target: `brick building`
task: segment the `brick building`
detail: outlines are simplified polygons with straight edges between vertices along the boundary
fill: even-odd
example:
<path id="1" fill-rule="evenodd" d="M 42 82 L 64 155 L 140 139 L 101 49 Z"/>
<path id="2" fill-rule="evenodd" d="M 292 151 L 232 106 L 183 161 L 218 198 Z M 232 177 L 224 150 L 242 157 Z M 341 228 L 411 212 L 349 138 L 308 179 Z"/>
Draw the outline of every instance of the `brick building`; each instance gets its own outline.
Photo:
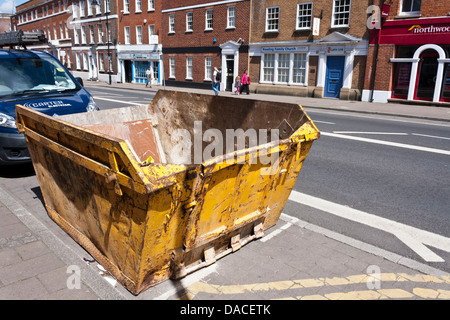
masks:
<path id="1" fill-rule="evenodd" d="M 55 0 L 51 1 L 30 0 L 16 7 L 16 12 L 12 19 L 14 25 L 14 29 L 21 29 L 24 31 L 36 31 L 43 30 L 48 40 L 48 44 L 33 46 L 34 49 L 40 49 L 51 53 L 60 60 L 64 64 L 70 68 L 73 62 L 71 51 L 72 43 L 69 28 L 68 21 L 70 17 L 68 0 L 64 1 Z"/>
<path id="2" fill-rule="evenodd" d="M 117 81 L 116 41 L 117 37 L 117 6 L 114 0 L 32 0 L 16 7 L 16 13 L 13 18 L 14 28 L 26 31 L 34 31 L 43 30 L 48 40 L 48 45 L 33 46 L 33 48 L 48 51 L 58 58 L 75 75 L 85 79 L 109 81 L 110 74 L 113 81 Z"/>
<path id="3" fill-rule="evenodd" d="M 389 102 L 414 101 L 421 103 L 441 104 L 450 102 L 450 2 L 446 0 L 393 0 L 391 1 L 378 1 L 384 16 L 378 28 L 371 30 L 367 69 L 363 95 L 363 101 Z"/>
<path id="4" fill-rule="evenodd" d="M 214 67 L 222 67 L 222 75 L 221 90 L 231 90 L 233 82 L 236 76 L 241 75 L 248 66 L 248 51 L 250 20 L 250 0 L 227 0 L 211 2 L 212 1 L 192 0 L 181 1 L 173 0 L 164 0 L 162 4 L 161 33 L 163 48 L 165 82 L 170 85 L 210 88 L 212 83 L 212 76 Z"/>
<path id="5" fill-rule="evenodd" d="M 162 61 L 161 57 L 162 53 L 162 46 L 160 42 L 161 10 L 161 4 L 162 0 L 119 0 L 119 17 L 120 29 L 117 49 L 119 64 L 119 68 L 122 82 L 143 83 L 146 81 L 146 70 L 150 67 L 153 73 L 153 83 L 158 84 L 162 82 Z"/>
<path id="6" fill-rule="evenodd" d="M 364 81 L 369 33 L 367 26 L 367 7 L 374 1 L 364 0 L 261 0 L 253 2 L 250 18 L 252 22 L 250 38 L 250 77 L 252 81 L 251 89 L 261 93 L 287 94 L 318 97 L 331 97 L 356 100 L 360 99 Z"/>
<path id="7" fill-rule="evenodd" d="M 11 27 L 11 18 L 12 14 L 2 13 L 0 13 L 0 33 L 2 33 L 6 31 L 10 31 Z"/>

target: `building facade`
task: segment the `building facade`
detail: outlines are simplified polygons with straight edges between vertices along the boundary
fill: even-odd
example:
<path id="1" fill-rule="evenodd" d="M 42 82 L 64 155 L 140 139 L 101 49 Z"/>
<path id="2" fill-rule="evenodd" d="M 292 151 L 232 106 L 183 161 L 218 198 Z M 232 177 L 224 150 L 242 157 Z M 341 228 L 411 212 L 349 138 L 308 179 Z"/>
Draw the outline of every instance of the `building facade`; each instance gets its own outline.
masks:
<path id="1" fill-rule="evenodd" d="M 366 101 L 385 102 L 392 101 L 401 102 L 401 101 L 437 104 L 450 103 L 450 1 L 422 0 L 393 0 L 391 1 L 380 1 L 383 16 L 379 28 L 374 28 L 371 32 L 368 60 L 372 63 L 367 65 L 365 86 L 362 99 Z"/>
<path id="2" fill-rule="evenodd" d="M 189 0 L 185 1 L 165 0 L 162 5 L 161 34 L 163 49 L 165 82 L 169 85 L 211 88 L 214 67 L 222 67 L 222 73 L 221 90 L 231 91 L 234 79 L 248 68 L 248 49 L 250 22 L 250 0 L 218 1 Z"/>
<path id="3" fill-rule="evenodd" d="M 48 51 L 56 57 L 75 75 L 88 80 L 117 81 L 117 62 L 116 45 L 118 34 L 118 22 L 117 6 L 114 0 L 31 0 L 16 7 L 16 13 L 13 19 L 15 29 L 21 29 L 25 31 L 34 31 L 43 30 L 48 40 L 48 44 L 33 46 L 33 48 Z"/>
<path id="4" fill-rule="evenodd" d="M 360 99 L 363 86 L 369 36 L 367 25 L 367 9 L 370 1 L 342 0 L 320 0 L 316 1 L 300 0 L 287 0 L 281 1 L 269 0 L 253 1 L 250 18 L 252 22 L 250 41 L 250 67 L 251 89 L 261 93 L 287 94 L 316 97 L 326 97 L 356 100 Z"/>
<path id="5" fill-rule="evenodd" d="M 153 74 L 153 84 L 158 84 L 162 83 L 162 46 L 160 42 L 161 10 L 161 0 L 118 0 L 119 8 L 120 34 L 117 49 L 121 82 L 136 83 L 146 83 L 146 70 L 150 67 Z"/>

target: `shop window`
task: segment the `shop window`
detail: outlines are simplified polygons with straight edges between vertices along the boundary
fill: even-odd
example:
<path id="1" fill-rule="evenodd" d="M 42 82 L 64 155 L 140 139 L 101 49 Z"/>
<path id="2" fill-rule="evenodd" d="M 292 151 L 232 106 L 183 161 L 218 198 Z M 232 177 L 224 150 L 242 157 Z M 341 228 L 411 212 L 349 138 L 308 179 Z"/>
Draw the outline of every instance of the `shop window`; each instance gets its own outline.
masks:
<path id="1" fill-rule="evenodd" d="M 408 94 L 412 63 L 406 62 L 404 63 L 396 63 L 395 66 L 394 75 L 393 90 L 393 94 L 392 94 L 394 98 L 406 98 Z"/>
<path id="2" fill-rule="evenodd" d="M 141 82 L 145 81 L 146 77 L 146 70 L 148 69 L 149 65 L 150 64 L 146 61 L 136 61 L 134 62 L 135 68 L 135 78 L 136 82 Z"/>
<path id="3" fill-rule="evenodd" d="M 264 81 L 271 82 L 275 81 L 274 80 L 274 73 L 275 59 L 275 55 L 273 54 L 265 54 L 264 56 L 263 69 L 263 77 Z"/>
<path id="4" fill-rule="evenodd" d="M 300 84 L 304 84 L 306 79 L 306 54 L 302 53 L 298 54 L 294 54 L 293 78 L 293 82 L 296 83 Z"/>
<path id="5" fill-rule="evenodd" d="M 277 71 L 278 77 L 278 82 L 283 83 L 287 83 L 289 80 L 289 60 L 290 54 L 279 54 L 278 57 L 278 67 Z"/>
<path id="6" fill-rule="evenodd" d="M 441 100 L 449 102 L 450 100 L 450 64 L 447 63 L 445 66 L 444 70 L 444 74 L 442 84 Z"/>
<path id="7" fill-rule="evenodd" d="M 421 1 L 422 0 L 403 0 L 401 4 L 401 13 L 402 15 L 406 15 L 419 14 L 420 13 Z"/>

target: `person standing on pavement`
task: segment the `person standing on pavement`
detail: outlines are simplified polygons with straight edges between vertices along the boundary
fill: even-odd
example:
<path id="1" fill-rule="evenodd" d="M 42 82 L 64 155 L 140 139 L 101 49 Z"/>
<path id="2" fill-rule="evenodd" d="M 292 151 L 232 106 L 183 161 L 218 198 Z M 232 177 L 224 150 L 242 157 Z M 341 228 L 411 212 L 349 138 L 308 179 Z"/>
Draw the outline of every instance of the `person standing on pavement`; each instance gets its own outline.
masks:
<path id="1" fill-rule="evenodd" d="M 249 95 L 249 89 L 250 79 L 248 75 L 248 71 L 246 70 L 245 70 L 242 77 L 241 82 L 241 87 L 239 91 L 241 93 L 245 92 L 244 91 Z"/>
<path id="2" fill-rule="evenodd" d="M 215 94 L 217 96 L 219 91 L 221 78 L 221 67 L 218 68 L 218 70 L 215 66 L 213 76 L 213 80 L 212 87 Z"/>
<path id="3" fill-rule="evenodd" d="M 153 76 L 152 78 L 152 72 L 150 67 L 148 67 L 148 69 L 146 71 L 146 86 L 147 88 L 149 84 L 151 89 L 151 86 L 152 88 L 151 84 Z"/>

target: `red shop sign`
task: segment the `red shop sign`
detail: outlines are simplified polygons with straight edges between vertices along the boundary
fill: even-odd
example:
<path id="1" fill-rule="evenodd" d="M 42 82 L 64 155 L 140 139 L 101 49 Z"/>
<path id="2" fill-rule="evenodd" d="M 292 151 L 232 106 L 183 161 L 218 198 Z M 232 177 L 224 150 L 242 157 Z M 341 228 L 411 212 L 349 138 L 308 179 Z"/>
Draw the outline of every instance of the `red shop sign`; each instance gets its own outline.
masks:
<path id="1" fill-rule="evenodd" d="M 395 20 L 387 20 L 383 25 L 381 30 L 371 30 L 375 32 L 379 32 L 379 44 L 412 45 L 419 45 L 432 43 L 437 44 L 450 44 L 450 17 L 443 17 L 441 18 L 427 18 L 417 19 Z M 376 38 L 371 36 L 371 40 Z"/>

